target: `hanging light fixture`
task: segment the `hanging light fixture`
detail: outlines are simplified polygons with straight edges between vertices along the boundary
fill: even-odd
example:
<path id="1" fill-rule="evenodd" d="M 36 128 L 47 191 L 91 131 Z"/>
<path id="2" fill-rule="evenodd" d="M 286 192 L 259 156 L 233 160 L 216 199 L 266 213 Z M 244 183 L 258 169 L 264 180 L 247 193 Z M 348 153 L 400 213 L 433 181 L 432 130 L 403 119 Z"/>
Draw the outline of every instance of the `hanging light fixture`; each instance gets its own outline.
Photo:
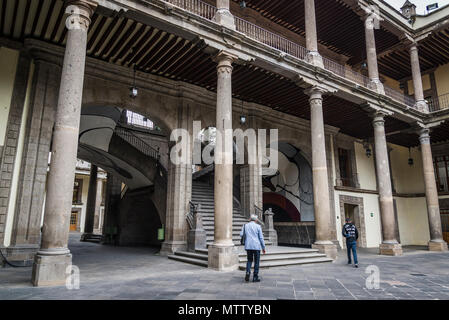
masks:
<path id="1" fill-rule="evenodd" d="M 240 124 L 243 125 L 245 124 L 247 119 L 246 120 L 246 115 L 244 115 L 243 110 L 243 99 L 242 101 L 242 112 L 240 116 Z"/>
<path id="2" fill-rule="evenodd" d="M 371 151 L 370 144 L 366 142 L 365 142 L 363 146 L 365 150 L 366 154 L 367 157 L 370 158 L 372 154 L 372 149 Z"/>
<path id="3" fill-rule="evenodd" d="M 411 156 L 411 149 L 409 146 L 409 157 L 408 162 L 409 166 L 413 166 L 414 164 L 414 160 Z"/>
<path id="4" fill-rule="evenodd" d="M 138 90 L 136 86 L 136 65 L 134 65 L 134 72 L 133 81 L 133 85 L 134 86 L 130 87 L 130 97 L 134 99 L 135 98 L 138 96 Z"/>
<path id="5" fill-rule="evenodd" d="M 241 8 L 246 8 L 246 1 L 240 1 L 240 3 L 239 3 Z"/>

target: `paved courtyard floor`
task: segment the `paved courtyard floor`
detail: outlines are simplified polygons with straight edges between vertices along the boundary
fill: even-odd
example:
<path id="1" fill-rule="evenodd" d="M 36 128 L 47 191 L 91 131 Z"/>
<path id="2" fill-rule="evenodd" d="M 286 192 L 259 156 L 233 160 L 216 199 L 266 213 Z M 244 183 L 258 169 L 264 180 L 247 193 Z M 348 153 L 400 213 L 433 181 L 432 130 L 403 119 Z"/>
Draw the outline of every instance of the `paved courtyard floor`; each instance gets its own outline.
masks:
<path id="1" fill-rule="evenodd" d="M 422 248 L 406 248 L 403 257 L 378 256 L 375 250 L 359 250 L 360 267 L 356 269 L 346 264 L 345 252 L 339 252 L 339 257 L 335 263 L 286 267 L 261 270 L 261 283 L 244 283 L 244 272 L 219 273 L 205 268 L 170 260 L 157 254 L 157 250 L 150 248 L 132 248 L 105 246 L 98 244 L 79 242 L 80 234 L 71 234 L 69 247 L 73 255 L 73 264 L 80 269 L 80 289 L 70 290 L 65 287 L 35 288 L 30 283 L 31 267 L 21 268 L 0 268 L 0 300 L 19 299 L 164 299 L 201 300 L 224 299 L 228 300 L 283 299 L 361 300 L 374 299 L 412 299 L 449 300 L 449 253 L 435 253 L 426 251 Z M 380 288 L 368 288 L 377 275 L 370 273 L 377 267 L 379 271 Z"/>

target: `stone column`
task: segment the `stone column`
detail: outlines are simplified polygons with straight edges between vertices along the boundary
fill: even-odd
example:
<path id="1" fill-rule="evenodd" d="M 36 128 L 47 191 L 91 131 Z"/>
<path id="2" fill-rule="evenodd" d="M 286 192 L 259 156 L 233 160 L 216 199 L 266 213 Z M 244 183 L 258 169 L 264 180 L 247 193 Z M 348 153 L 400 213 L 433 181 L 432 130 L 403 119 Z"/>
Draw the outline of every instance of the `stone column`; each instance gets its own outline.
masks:
<path id="1" fill-rule="evenodd" d="M 423 129 L 419 132 L 420 136 L 421 149 L 423 162 L 424 184 L 425 182 L 427 208 L 430 233 L 430 240 L 428 246 L 430 251 L 447 251 L 448 249 L 447 243 L 443 239 L 438 194 L 436 183 L 434 167 L 430 141 L 429 129 Z"/>
<path id="2" fill-rule="evenodd" d="M 368 14 L 365 19 L 365 37 L 366 47 L 367 61 L 369 76 L 370 83 L 369 84 L 369 88 L 379 93 L 383 94 L 385 93 L 383 85 L 380 80 L 379 76 L 378 67 L 376 47 L 374 27 L 374 21 L 375 17 L 371 14 Z"/>
<path id="3" fill-rule="evenodd" d="M 422 81 L 419 58 L 418 47 L 418 43 L 412 43 L 409 49 L 410 53 L 411 66 L 413 82 L 414 90 L 415 102 L 416 100 L 415 107 L 422 112 L 427 112 L 429 111 L 427 103 L 424 97 Z"/>
<path id="4" fill-rule="evenodd" d="M 234 17 L 230 11 L 230 0 L 217 0 L 217 10 L 216 15 L 214 18 L 215 21 L 220 24 L 226 27 L 233 29 L 235 29 L 235 22 Z"/>
<path id="5" fill-rule="evenodd" d="M 313 177 L 313 187 L 314 207 L 316 238 L 315 243 L 311 246 L 318 249 L 334 260 L 337 256 L 337 247 L 332 241 L 332 227 L 329 188 L 328 174 L 326 152 L 323 114 L 322 101 L 322 95 L 324 91 L 317 87 L 313 87 L 305 92 L 310 96 L 311 120 L 312 171 Z"/>
<path id="6" fill-rule="evenodd" d="M 86 211 L 84 228 L 84 232 L 81 237 L 81 241 L 88 241 L 93 234 L 95 215 L 96 210 L 97 184 L 98 167 L 92 164 L 91 163 L 91 167 L 89 181 L 87 202 L 86 207 Z"/>
<path id="7" fill-rule="evenodd" d="M 378 186 L 380 210 L 381 215 L 383 240 L 380 246 L 380 254 L 387 255 L 402 255 L 402 247 L 398 242 L 395 235 L 395 224 L 396 226 L 393 200 L 388 153 L 385 131 L 385 122 L 384 118 L 386 114 L 378 111 L 374 116 L 373 124 L 374 128 L 375 155 L 377 182 Z"/>
<path id="8" fill-rule="evenodd" d="M 112 175 L 113 174 L 108 173 L 106 183 L 105 208 L 104 219 L 102 229 L 102 244 L 115 244 L 115 238 L 118 238 L 118 226 L 119 206 L 121 198 L 121 190 L 122 182 Z"/>
<path id="9" fill-rule="evenodd" d="M 52 156 L 48 181 L 43 230 L 40 249 L 36 254 L 33 267 L 32 282 L 35 286 L 54 285 L 64 285 L 66 280 L 66 272 L 71 263 L 71 255 L 67 246 L 68 242 L 70 218 L 77 152 L 79 127 L 82 98 L 86 52 L 87 32 L 90 22 L 90 18 L 96 6 L 93 2 L 86 0 L 79 0 L 75 1 L 67 1 L 66 11 L 68 15 L 66 22 L 68 29 L 66 46 L 54 129 L 52 151 Z"/>
<path id="10" fill-rule="evenodd" d="M 316 24 L 315 5 L 315 0 L 304 0 L 305 10 L 305 22 L 306 44 L 306 48 L 308 52 L 306 59 L 308 62 L 317 66 L 323 67 L 323 61 L 321 56 L 318 51 L 317 32 Z"/>
<path id="11" fill-rule="evenodd" d="M 233 156 L 232 121 L 232 63 L 238 58 L 230 54 L 221 51 L 216 58 L 218 64 L 217 69 L 218 80 L 217 81 L 217 99 L 216 116 L 217 144 L 215 148 L 215 162 L 214 205 L 215 209 L 214 242 L 209 248 L 208 267 L 220 271 L 230 271 L 238 269 L 238 255 L 232 239 L 233 199 Z"/>

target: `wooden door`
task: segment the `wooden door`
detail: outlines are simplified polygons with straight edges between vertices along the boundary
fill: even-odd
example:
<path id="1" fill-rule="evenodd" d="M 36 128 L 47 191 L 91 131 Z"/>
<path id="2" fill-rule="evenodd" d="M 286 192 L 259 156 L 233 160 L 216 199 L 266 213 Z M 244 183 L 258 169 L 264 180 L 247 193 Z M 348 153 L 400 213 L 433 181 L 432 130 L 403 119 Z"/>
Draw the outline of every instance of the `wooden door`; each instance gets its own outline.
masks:
<path id="1" fill-rule="evenodd" d="M 78 217 L 78 211 L 72 211 L 70 219 L 70 231 L 77 231 Z"/>

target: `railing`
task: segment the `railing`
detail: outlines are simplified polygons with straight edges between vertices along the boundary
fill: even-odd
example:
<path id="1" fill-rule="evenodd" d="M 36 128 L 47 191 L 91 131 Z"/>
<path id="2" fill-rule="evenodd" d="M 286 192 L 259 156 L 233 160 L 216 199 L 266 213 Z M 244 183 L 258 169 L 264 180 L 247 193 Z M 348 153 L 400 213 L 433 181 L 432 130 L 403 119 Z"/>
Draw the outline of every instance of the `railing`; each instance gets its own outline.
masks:
<path id="1" fill-rule="evenodd" d="M 264 29 L 254 24 L 235 16 L 236 30 L 243 33 L 249 37 L 255 40 L 265 44 L 271 47 L 293 56 L 302 60 L 306 59 L 307 50 L 306 48 L 287 39 Z"/>
<path id="2" fill-rule="evenodd" d="M 239 17 L 235 17 L 236 30 L 255 40 L 299 59 L 306 60 L 307 49 L 302 46 L 283 37 L 266 30 Z M 325 69 L 366 88 L 369 88 L 369 78 L 338 63 L 323 56 L 323 63 Z M 213 20 L 217 11 L 216 7 L 203 2 L 199 0 L 164 0 L 185 10 L 209 20 Z M 386 95 L 397 101 L 405 104 L 410 107 L 414 107 L 415 103 L 414 99 L 398 91 L 387 86 L 384 86 Z"/>
<path id="3" fill-rule="evenodd" d="M 429 112 L 433 112 L 449 108 L 449 93 L 447 93 L 434 98 L 427 99 L 428 104 L 429 108 Z"/>
<path id="4" fill-rule="evenodd" d="M 415 105 L 415 99 L 398 91 L 384 84 L 384 90 L 386 95 L 395 100 L 399 102 L 401 102 L 410 107 L 414 107 Z"/>
<path id="5" fill-rule="evenodd" d="M 159 161 L 160 157 L 159 150 L 157 150 L 144 141 L 129 130 L 125 128 L 117 126 L 115 130 L 115 133 L 120 137 L 125 140 L 132 145 L 141 152 L 146 155 L 153 158 L 154 159 Z"/>
<path id="6" fill-rule="evenodd" d="M 165 2 L 167 2 L 186 10 L 192 13 L 212 21 L 217 11 L 217 8 L 202 1 L 198 0 L 165 0 Z"/>

